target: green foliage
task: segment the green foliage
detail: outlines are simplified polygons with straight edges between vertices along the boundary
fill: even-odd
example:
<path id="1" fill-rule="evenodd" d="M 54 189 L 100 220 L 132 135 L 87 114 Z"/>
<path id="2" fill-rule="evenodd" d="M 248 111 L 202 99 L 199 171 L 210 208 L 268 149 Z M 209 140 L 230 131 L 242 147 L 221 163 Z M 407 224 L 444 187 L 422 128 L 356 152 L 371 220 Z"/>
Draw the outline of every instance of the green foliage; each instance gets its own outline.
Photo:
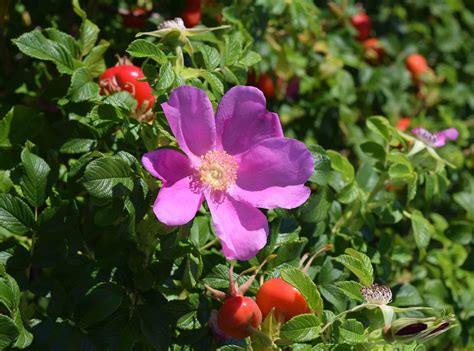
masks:
<path id="1" fill-rule="evenodd" d="M 191 28 L 159 28 L 155 26 L 182 13 L 184 2 L 163 1 L 158 5 L 148 0 L 138 2 L 152 12 L 141 29 L 127 27 L 113 0 L 86 2 L 53 0 L 46 5 L 19 0 L 0 5 L 1 38 L 0 109 L 0 349 L 177 350 L 256 350 L 469 350 L 474 348 L 474 278 L 473 251 L 474 193 L 472 132 L 474 124 L 474 42 L 474 13 L 468 1 L 434 2 L 401 1 L 363 2 L 374 26 L 370 36 L 380 39 L 385 53 L 380 62 L 369 61 L 349 18 L 361 10 L 354 2 L 316 2 L 308 0 L 208 1 L 202 3 L 202 26 Z M 211 315 L 222 305 L 207 293 L 204 284 L 226 292 L 229 287 L 229 263 L 224 260 L 207 208 L 203 206 L 191 223 L 171 228 L 157 221 L 151 207 L 162 184 L 146 172 L 139 162 L 145 151 L 178 146 L 160 106 L 174 88 L 185 84 L 204 89 L 215 107 L 224 93 L 234 85 L 256 84 L 261 73 L 271 78 L 273 94 L 266 88 L 268 110 L 279 114 L 285 135 L 305 142 L 315 159 L 314 172 L 308 183 L 312 195 L 300 208 L 264 210 L 271 226 L 267 244 L 253 260 L 235 263 L 233 278 L 241 286 L 268 255 L 277 255 L 262 268 L 246 294 L 253 298 L 264 278 L 280 276 L 303 294 L 312 313 L 299 315 L 282 324 L 270 313 L 258 331 L 245 340 L 224 339 L 211 328 Z M 103 96 L 97 78 L 125 52 L 143 70 L 157 100 L 150 119 L 140 118 L 133 95 L 126 91 Z M 448 322 L 451 327 L 427 341 L 411 334 L 403 344 L 384 331 L 384 324 L 427 315 L 438 316 L 429 320 L 431 329 Z M 460 137 L 435 150 L 409 132 L 417 126 L 434 131 L 457 127 Z M 375 283 L 390 286 L 394 301 L 383 305 L 367 304 L 360 290 Z M 425 56 L 432 71 L 415 84 L 404 64 L 408 55 L 417 52 Z M 403 116 L 412 119 L 408 130 L 396 126 Z M 120 6 L 133 8 L 137 2 L 121 1 Z"/>

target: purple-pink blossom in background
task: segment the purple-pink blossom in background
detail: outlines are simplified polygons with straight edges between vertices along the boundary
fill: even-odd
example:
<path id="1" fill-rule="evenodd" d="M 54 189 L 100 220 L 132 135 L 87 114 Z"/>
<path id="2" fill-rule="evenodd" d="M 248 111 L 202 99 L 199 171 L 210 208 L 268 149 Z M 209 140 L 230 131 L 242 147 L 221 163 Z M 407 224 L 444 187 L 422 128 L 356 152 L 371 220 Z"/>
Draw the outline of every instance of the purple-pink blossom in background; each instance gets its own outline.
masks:
<path id="1" fill-rule="evenodd" d="M 456 128 L 449 128 L 433 134 L 427 130 L 423 128 L 419 127 L 412 130 L 412 133 L 418 136 L 418 138 L 425 142 L 428 145 L 434 148 L 442 147 L 447 143 L 447 139 L 452 140 L 456 140 L 460 134 Z"/>
<path id="2" fill-rule="evenodd" d="M 203 90 L 189 86 L 182 86 L 173 90 L 168 101 L 161 105 L 178 144 L 186 155 L 172 149 L 159 149 L 145 154 L 142 158 L 142 164 L 152 175 L 160 179 L 163 183 L 153 207 L 154 213 L 160 221 L 168 225 L 182 225 L 192 220 L 206 198 L 210 210 L 213 224 L 227 259 L 246 260 L 255 256 L 266 243 L 269 229 L 266 217 L 257 207 L 268 209 L 280 207 L 289 209 L 297 207 L 304 203 L 310 195 L 310 189 L 304 185 L 314 171 L 314 159 L 303 142 L 284 137 L 278 115 L 266 110 L 266 101 L 262 92 L 255 87 L 238 86 L 231 89 L 224 95 L 217 108 L 215 116 L 211 103 Z"/>

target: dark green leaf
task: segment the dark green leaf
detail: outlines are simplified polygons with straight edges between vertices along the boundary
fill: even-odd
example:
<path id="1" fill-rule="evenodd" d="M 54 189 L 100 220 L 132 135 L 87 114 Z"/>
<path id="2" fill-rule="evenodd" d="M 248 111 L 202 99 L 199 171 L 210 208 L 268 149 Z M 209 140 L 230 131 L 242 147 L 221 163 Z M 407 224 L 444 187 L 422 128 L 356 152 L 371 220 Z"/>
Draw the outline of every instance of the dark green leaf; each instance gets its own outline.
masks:
<path id="1" fill-rule="evenodd" d="M 89 192 L 93 196 L 101 198 L 109 198 L 131 192 L 133 188 L 133 182 L 131 170 L 128 164 L 123 160 L 119 158 L 110 156 L 106 156 L 101 158 L 93 160 L 87 165 L 83 177 L 79 180 Z"/>
<path id="2" fill-rule="evenodd" d="M 13 233 L 19 235 L 27 233 L 34 225 L 34 217 L 32 212 L 28 206 L 20 199 L 9 194 L 0 194 L 0 226 Z"/>
<path id="3" fill-rule="evenodd" d="M 44 201 L 46 200 L 47 194 L 48 176 L 51 170 L 48 164 L 40 157 L 30 152 L 28 148 L 24 148 L 21 154 L 21 156 L 24 173 L 21 184 L 24 196 L 31 206 L 37 208 L 43 205 Z"/>
<path id="4" fill-rule="evenodd" d="M 68 94 L 73 102 L 78 102 L 95 99 L 99 98 L 99 93 L 100 89 L 98 84 L 93 81 L 93 76 L 87 68 L 78 68 L 73 74 L 71 80 L 71 84 L 68 91 Z"/>
<path id="5" fill-rule="evenodd" d="M 69 52 L 63 45 L 46 38 L 40 31 L 36 30 L 29 32 L 22 35 L 13 41 L 24 54 L 42 60 L 52 61 L 56 66 L 60 73 L 72 74 L 74 70 L 75 66 L 72 55 Z"/>
<path id="6" fill-rule="evenodd" d="M 122 303 L 123 297 L 123 291 L 117 284 L 109 282 L 100 283 L 89 290 L 82 301 L 80 302 L 78 311 L 81 317 L 80 318 L 79 323 L 81 327 L 86 328 L 103 320 L 116 311 Z"/>
<path id="7" fill-rule="evenodd" d="M 19 332 L 13 321 L 13 320 L 6 316 L 0 314 L 0 349 L 3 350 L 7 349 L 7 347 L 13 343 L 18 336 Z"/>

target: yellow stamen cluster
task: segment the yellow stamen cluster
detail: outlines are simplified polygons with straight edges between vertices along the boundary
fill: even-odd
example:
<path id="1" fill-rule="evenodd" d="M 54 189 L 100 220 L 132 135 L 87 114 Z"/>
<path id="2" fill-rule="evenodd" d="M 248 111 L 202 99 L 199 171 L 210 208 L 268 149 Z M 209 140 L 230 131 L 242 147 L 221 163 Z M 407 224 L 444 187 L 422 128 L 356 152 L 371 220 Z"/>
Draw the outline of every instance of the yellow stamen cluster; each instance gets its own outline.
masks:
<path id="1" fill-rule="evenodd" d="M 238 165 L 234 157 L 223 151 L 212 150 L 201 156 L 202 164 L 198 169 L 199 177 L 201 184 L 213 191 L 225 191 L 236 182 Z"/>

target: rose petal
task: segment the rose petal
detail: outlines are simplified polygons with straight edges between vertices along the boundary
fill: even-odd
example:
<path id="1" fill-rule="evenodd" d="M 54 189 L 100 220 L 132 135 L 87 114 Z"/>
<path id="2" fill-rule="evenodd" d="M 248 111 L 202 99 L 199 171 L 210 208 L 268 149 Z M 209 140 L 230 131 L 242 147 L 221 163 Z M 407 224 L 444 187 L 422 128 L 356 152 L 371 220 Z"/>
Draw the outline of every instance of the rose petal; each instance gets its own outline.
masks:
<path id="1" fill-rule="evenodd" d="M 223 195 L 220 201 L 216 201 L 210 195 L 206 195 L 215 230 L 221 242 L 224 254 L 227 259 L 247 260 L 255 256 L 258 252 L 266 243 L 269 230 L 267 219 L 261 211 L 247 203 L 235 200 L 230 195 Z"/>
<path id="2" fill-rule="evenodd" d="M 187 86 L 182 86 L 173 90 L 168 101 L 161 105 L 168 121 L 181 149 L 195 162 L 199 163 L 199 157 L 214 147 L 216 138 L 216 130 L 213 110 L 212 105 L 204 91 L 195 87 Z"/>
<path id="3" fill-rule="evenodd" d="M 434 148 L 436 148 L 444 146 L 446 143 L 446 138 L 445 136 L 441 134 L 442 135 L 435 135 L 435 141 L 429 144 Z"/>
<path id="4" fill-rule="evenodd" d="M 223 97 L 220 102 L 216 112 L 217 144 L 222 146 L 225 151 L 232 155 L 235 155 L 247 151 L 250 147 L 259 142 L 268 138 L 283 136 L 282 128 L 277 114 L 266 111 L 266 101 L 262 92 L 258 88 L 247 86 L 238 86 L 229 90 Z"/>
<path id="5" fill-rule="evenodd" d="M 236 185 L 231 190 L 232 196 L 239 200 L 248 202 L 256 207 L 268 209 L 281 208 L 292 209 L 301 206 L 309 197 L 311 193 L 311 189 L 303 185 L 298 185 L 282 187 L 278 186 L 272 187 L 257 191 L 249 191 L 242 189 Z"/>
<path id="6" fill-rule="evenodd" d="M 159 149 L 147 153 L 143 155 L 141 160 L 144 167 L 149 173 L 167 183 L 168 186 L 185 177 L 189 176 L 192 172 L 189 159 L 181 153 L 172 149 Z"/>
<path id="7" fill-rule="evenodd" d="M 236 184 L 230 191 L 238 198 L 245 200 L 258 207 L 269 208 L 281 207 L 286 208 L 293 208 L 302 204 L 309 197 L 309 189 L 305 188 L 304 184 L 314 172 L 314 159 L 304 143 L 288 138 L 271 138 L 263 141 L 254 146 L 247 152 L 241 155 Z"/>
<path id="8" fill-rule="evenodd" d="M 167 225 L 171 226 L 184 224 L 192 220 L 199 209 L 204 199 L 203 193 L 191 190 L 191 177 L 186 177 L 176 182 L 172 185 L 162 187 L 153 206 L 153 210 L 158 220 Z"/>
<path id="9" fill-rule="evenodd" d="M 437 135 L 442 135 L 451 140 L 455 140 L 458 138 L 459 134 L 458 130 L 455 128 L 448 128 L 437 133 Z"/>

